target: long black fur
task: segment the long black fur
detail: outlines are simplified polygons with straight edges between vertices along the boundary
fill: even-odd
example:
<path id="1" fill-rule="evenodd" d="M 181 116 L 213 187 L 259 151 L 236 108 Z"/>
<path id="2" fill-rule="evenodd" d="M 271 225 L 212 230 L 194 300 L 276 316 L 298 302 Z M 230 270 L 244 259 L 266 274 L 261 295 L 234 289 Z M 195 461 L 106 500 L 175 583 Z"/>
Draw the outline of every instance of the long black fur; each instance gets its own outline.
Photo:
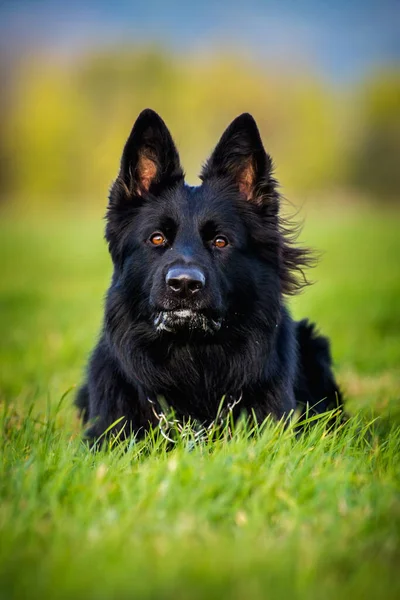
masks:
<path id="1" fill-rule="evenodd" d="M 156 113 L 147 109 L 138 117 L 123 152 L 120 172 L 111 189 L 107 217 L 106 237 L 114 266 L 112 281 L 107 296 L 103 329 L 89 362 L 86 382 L 79 391 L 76 402 L 88 427 L 88 438 L 97 438 L 114 422 L 121 419 L 115 429 L 142 435 L 155 422 L 149 399 L 155 401 L 162 394 L 180 417 L 189 416 L 205 423 L 214 420 L 223 395 L 243 396 L 237 411 L 253 412 L 261 423 L 270 414 L 280 419 L 295 409 L 323 412 L 341 404 L 341 396 L 333 375 L 328 340 L 317 334 L 308 321 L 294 322 L 285 306 L 284 296 L 296 293 L 307 283 L 303 270 L 312 262 L 309 251 L 295 245 L 294 230 L 279 216 L 280 198 L 272 171 L 272 161 L 264 149 L 255 121 L 249 114 L 240 115 L 228 128 L 201 172 L 202 186 L 187 187 L 176 149 L 167 127 Z M 205 276 L 206 286 L 192 298 L 177 296 L 166 286 L 166 274 L 170 267 L 199 269 Z M 162 232 L 167 241 L 161 247 L 155 247 L 150 240 L 153 232 Z M 216 236 L 225 236 L 229 243 L 223 250 L 212 243 Z M 156 326 L 162 316 L 169 327 Z"/>

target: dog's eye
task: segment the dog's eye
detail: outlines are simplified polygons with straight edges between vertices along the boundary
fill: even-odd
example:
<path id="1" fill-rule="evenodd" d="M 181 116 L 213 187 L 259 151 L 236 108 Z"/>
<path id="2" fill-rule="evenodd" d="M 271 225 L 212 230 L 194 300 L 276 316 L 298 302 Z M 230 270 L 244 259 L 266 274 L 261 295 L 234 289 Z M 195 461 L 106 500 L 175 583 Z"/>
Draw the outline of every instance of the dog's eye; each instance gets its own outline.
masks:
<path id="1" fill-rule="evenodd" d="M 213 245 L 218 248 L 225 248 L 228 244 L 229 243 L 226 237 L 222 236 L 217 236 L 213 241 Z"/>
<path id="2" fill-rule="evenodd" d="M 156 246 L 160 246 L 165 245 L 167 241 L 165 236 L 160 232 L 155 232 L 150 236 L 149 240 L 152 245 Z"/>

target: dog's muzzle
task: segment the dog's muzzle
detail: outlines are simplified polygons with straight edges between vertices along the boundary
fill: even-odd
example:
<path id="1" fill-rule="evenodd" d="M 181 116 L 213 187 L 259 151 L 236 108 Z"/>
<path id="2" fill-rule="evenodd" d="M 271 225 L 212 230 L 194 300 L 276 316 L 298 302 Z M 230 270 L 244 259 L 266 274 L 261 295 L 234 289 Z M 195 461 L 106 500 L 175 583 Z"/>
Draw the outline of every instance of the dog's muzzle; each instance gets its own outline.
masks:
<path id="1" fill-rule="evenodd" d="M 209 333 L 216 333 L 221 327 L 222 323 L 222 319 L 209 317 L 205 314 L 201 312 L 188 309 L 177 309 L 179 310 L 161 311 L 155 316 L 154 325 L 157 331 L 164 331 L 173 333 L 180 329 L 185 328 L 193 330 L 203 331 Z"/>

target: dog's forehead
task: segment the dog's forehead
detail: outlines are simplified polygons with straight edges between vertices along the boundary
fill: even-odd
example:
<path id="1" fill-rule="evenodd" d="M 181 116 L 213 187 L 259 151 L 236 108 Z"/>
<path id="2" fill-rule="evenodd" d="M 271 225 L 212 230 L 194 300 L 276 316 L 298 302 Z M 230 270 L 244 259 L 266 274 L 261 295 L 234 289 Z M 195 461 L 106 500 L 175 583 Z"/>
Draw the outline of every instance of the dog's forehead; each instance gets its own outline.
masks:
<path id="1" fill-rule="evenodd" d="M 185 185 L 177 189 L 170 199 L 174 205 L 175 210 L 187 217 L 203 219 L 208 217 L 213 218 L 218 214 L 221 217 L 230 213 L 234 213 L 235 211 L 233 198 L 226 194 L 223 189 L 203 183 L 203 184 L 196 186 Z"/>
<path id="2" fill-rule="evenodd" d="M 168 196 L 169 200 L 178 206 L 180 210 L 190 209 L 194 210 L 199 209 L 210 201 L 210 195 L 207 191 L 207 188 L 203 185 L 193 186 L 186 184 L 179 186 L 173 190 L 172 194 Z"/>
<path id="3" fill-rule="evenodd" d="M 140 211 L 137 223 L 141 226 L 158 221 L 163 222 L 167 219 L 171 219 L 180 226 L 200 228 L 206 223 L 211 221 L 221 225 L 228 225 L 232 228 L 238 228 L 242 225 L 234 191 L 229 187 L 204 183 L 198 186 L 180 185 L 166 191 L 153 201 L 145 202 Z"/>

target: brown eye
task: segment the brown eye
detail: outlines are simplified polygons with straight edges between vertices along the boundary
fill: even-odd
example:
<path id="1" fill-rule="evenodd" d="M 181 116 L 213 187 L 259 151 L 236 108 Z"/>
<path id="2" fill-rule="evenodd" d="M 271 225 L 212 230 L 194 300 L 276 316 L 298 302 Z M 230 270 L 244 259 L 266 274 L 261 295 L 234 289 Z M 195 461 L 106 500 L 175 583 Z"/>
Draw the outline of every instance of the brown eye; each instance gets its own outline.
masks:
<path id="1" fill-rule="evenodd" d="M 228 245 L 228 241 L 226 237 L 222 236 L 218 236 L 214 239 L 213 244 L 214 246 L 218 248 L 224 248 Z"/>
<path id="2" fill-rule="evenodd" d="M 166 239 L 164 235 L 160 232 L 155 232 L 150 236 L 149 240 L 152 245 L 157 246 L 161 246 L 165 244 L 167 240 Z"/>

